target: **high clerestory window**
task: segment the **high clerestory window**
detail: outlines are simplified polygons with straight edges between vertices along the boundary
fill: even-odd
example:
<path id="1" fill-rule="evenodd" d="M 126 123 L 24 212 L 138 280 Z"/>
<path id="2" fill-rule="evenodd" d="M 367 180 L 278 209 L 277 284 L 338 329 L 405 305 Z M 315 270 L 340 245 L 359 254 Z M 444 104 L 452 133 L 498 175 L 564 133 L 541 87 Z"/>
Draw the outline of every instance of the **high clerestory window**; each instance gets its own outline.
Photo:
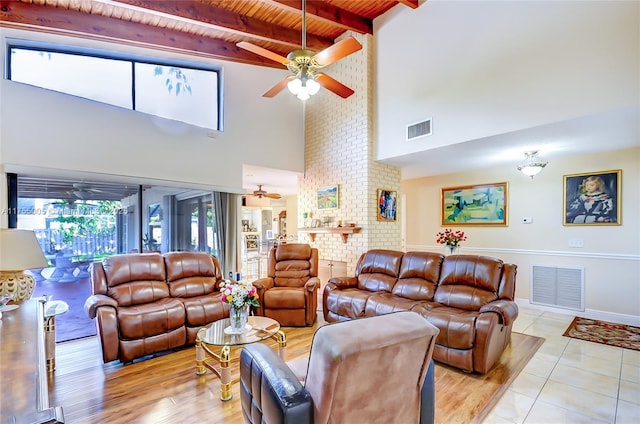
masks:
<path id="1" fill-rule="evenodd" d="M 220 69 L 182 62 L 161 61 L 148 58 L 111 54 L 83 49 L 55 49 L 35 44 L 15 44 L 8 44 L 7 76 L 10 80 L 27 84 L 178 121 L 213 130 L 222 130 L 220 89 L 221 85 Z"/>

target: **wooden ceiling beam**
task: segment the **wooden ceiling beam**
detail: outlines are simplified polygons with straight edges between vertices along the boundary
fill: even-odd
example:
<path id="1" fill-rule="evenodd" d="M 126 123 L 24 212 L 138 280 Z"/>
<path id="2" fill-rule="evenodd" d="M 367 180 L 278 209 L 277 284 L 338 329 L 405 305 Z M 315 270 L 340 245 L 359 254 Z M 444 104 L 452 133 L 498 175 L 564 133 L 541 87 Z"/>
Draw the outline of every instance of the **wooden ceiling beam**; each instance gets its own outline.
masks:
<path id="1" fill-rule="evenodd" d="M 153 28 L 143 24 L 95 15 L 91 15 L 78 11 L 14 1 L 1 0 L 0 5 L 0 26 L 39 31 L 65 35 L 69 35 L 142 47 L 147 47 L 217 59 L 277 68 L 282 68 L 279 64 L 239 48 L 235 44 L 217 39 L 201 37 L 167 29 Z"/>
<path id="2" fill-rule="evenodd" d="M 419 0 L 397 0 L 398 2 L 413 9 L 417 9 L 419 6 Z"/>
<path id="3" fill-rule="evenodd" d="M 282 45 L 289 50 L 300 48 L 302 37 L 301 31 L 286 27 L 280 26 L 214 6 L 210 3 L 175 1 L 135 0 L 115 0 L 116 3 L 120 3 L 122 7 L 129 7 L 172 19 L 180 19 L 185 22 L 214 29 L 232 33 L 240 36 Z M 314 50 L 320 51 L 332 45 L 334 41 L 330 38 L 307 33 L 306 37 L 307 47 Z"/>
<path id="4" fill-rule="evenodd" d="M 340 28 L 363 34 L 373 34 L 373 21 L 343 9 L 341 9 L 328 3 L 311 1 L 306 3 L 306 11 L 307 17 L 311 16 L 316 19 L 331 24 Z M 301 11 L 302 7 L 302 0 L 262 0 L 263 2 L 291 11 Z"/>

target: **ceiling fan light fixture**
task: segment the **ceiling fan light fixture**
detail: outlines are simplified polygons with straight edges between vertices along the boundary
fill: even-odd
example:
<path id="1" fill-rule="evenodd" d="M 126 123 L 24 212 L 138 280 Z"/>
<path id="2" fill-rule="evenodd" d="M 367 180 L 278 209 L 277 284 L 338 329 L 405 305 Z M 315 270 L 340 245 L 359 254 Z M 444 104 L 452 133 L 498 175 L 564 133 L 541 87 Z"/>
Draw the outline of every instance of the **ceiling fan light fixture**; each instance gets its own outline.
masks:
<path id="1" fill-rule="evenodd" d="M 290 92 L 295 95 L 301 100 L 306 100 L 312 96 L 318 93 L 320 88 L 320 84 L 307 72 L 303 70 L 300 75 L 298 75 L 287 83 L 287 86 Z"/>
<path id="2" fill-rule="evenodd" d="M 302 87 L 302 81 L 298 78 L 294 78 L 287 83 L 287 86 L 289 90 L 292 94 L 297 95 Z"/>
<path id="3" fill-rule="evenodd" d="M 317 94 L 320 88 L 320 84 L 314 79 L 309 78 L 306 82 L 306 85 L 309 95 L 313 95 Z"/>
<path id="4" fill-rule="evenodd" d="M 297 95 L 297 98 L 304 101 L 310 98 L 310 94 L 306 86 L 302 86 L 300 90 Z"/>
<path id="5" fill-rule="evenodd" d="M 541 172 L 544 167 L 549 163 L 538 156 L 538 151 L 531 151 L 529 152 L 525 152 L 525 160 L 516 168 L 521 172 L 526 175 L 531 177 L 532 180 L 536 174 Z"/>

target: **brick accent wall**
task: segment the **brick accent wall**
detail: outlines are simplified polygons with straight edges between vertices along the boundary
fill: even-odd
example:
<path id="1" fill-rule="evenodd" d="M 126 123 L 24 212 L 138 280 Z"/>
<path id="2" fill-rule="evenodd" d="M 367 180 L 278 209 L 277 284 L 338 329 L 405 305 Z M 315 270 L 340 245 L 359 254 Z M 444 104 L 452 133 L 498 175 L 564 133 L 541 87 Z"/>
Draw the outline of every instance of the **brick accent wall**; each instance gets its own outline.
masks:
<path id="1" fill-rule="evenodd" d="M 359 255 L 367 250 L 380 248 L 401 250 L 402 246 L 400 222 L 377 222 L 377 189 L 382 188 L 400 192 L 400 169 L 375 162 L 374 123 L 374 77 L 372 36 L 353 34 L 363 44 L 363 49 L 324 69 L 327 74 L 353 89 L 355 93 L 346 100 L 323 88 L 305 104 L 305 176 L 299 180 L 298 213 L 298 226 L 307 225 L 311 219 L 331 220 L 330 226 L 336 226 L 338 221 L 351 222 L 362 228 L 361 233 L 350 235 L 345 245 L 338 234 L 318 234 L 313 243 L 307 234 L 298 233 L 299 242 L 307 242 L 319 249 L 319 255 L 321 259 L 347 262 L 348 275 L 352 275 Z M 339 208 L 331 210 L 317 210 L 317 187 L 339 184 Z M 303 216 L 304 212 L 311 213 L 306 224 Z"/>

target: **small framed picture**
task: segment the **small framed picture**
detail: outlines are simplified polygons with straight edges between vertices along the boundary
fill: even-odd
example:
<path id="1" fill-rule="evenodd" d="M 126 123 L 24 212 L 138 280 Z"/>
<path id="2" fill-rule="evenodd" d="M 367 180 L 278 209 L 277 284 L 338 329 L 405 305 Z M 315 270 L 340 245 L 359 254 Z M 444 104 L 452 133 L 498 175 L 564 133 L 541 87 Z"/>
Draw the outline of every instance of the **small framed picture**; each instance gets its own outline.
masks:
<path id="1" fill-rule="evenodd" d="M 337 209 L 339 206 L 339 194 L 338 185 L 330 185 L 332 186 L 319 187 L 317 191 L 317 203 L 318 209 Z"/>
<path id="2" fill-rule="evenodd" d="M 313 219 L 311 222 L 311 227 L 313 228 L 317 228 L 321 226 L 321 220 L 319 219 Z"/>
<path id="3" fill-rule="evenodd" d="M 446 188 L 441 188 L 441 225 L 446 226 L 450 225 L 485 226 L 507 226 L 508 186 L 507 182 L 472 185 Z"/>
<path id="4" fill-rule="evenodd" d="M 396 221 L 397 215 L 397 191 L 382 189 L 377 189 L 377 220 L 382 221 L 391 222 Z"/>
<path id="5" fill-rule="evenodd" d="M 567 226 L 578 225 L 621 225 L 621 170 L 613 170 L 588 173 L 564 175 L 564 184 L 563 209 L 564 213 L 563 225 Z"/>

